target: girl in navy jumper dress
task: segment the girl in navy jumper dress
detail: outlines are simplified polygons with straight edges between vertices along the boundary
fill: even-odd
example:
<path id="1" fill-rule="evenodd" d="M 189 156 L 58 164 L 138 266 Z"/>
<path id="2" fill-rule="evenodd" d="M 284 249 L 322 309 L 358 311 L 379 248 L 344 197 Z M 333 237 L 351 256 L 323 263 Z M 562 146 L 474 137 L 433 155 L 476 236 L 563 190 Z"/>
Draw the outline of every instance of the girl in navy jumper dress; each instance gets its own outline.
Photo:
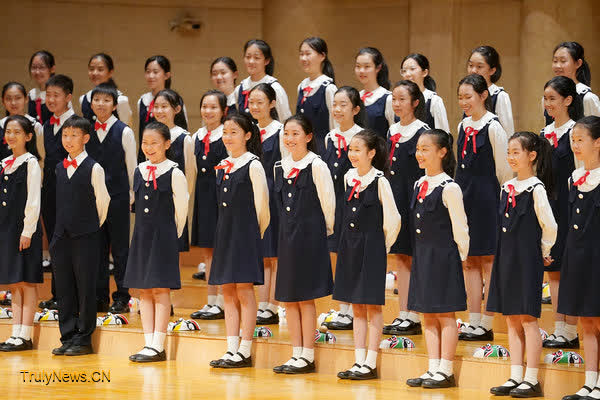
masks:
<path id="1" fill-rule="evenodd" d="M 31 78 L 35 81 L 37 87 L 30 90 L 28 94 L 28 101 L 27 114 L 35 119 L 42 125 L 52 116 L 52 112 L 48 108 L 46 104 L 46 83 L 55 73 L 56 66 L 54 56 L 49 52 L 45 50 L 41 50 L 34 53 L 31 57 L 29 63 L 29 69 Z"/>
<path id="2" fill-rule="evenodd" d="M 334 121 L 339 125 L 328 133 L 325 139 L 325 153 L 321 156 L 328 166 L 334 183 L 336 206 L 334 233 L 328 237 L 328 246 L 332 256 L 332 264 L 335 260 L 341 228 L 341 222 L 345 189 L 343 177 L 352 165 L 348 158 L 348 145 L 355 134 L 362 130 L 366 120 L 366 114 L 364 110 L 364 105 L 357 90 L 349 86 L 345 86 L 338 89 L 334 97 L 333 108 Z M 341 303 L 339 312 L 334 320 L 326 324 L 330 329 L 339 330 L 351 330 L 353 317 L 352 307 L 345 303 Z"/>
<path id="3" fill-rule="evenodd" d="M 257 314 L 257 325 L 279 324 L 278 307 L 274 297 L 277 262 L 277 251 L 279 222 L 277 204 L 273 196 L 274 184 L 274 177 L 273 173 L 275 163 L 281 160 L 286 151 L 283 145 L 283 125 L 279 122 L 276 108 L 276 92 L 269 84 L 261 83 L 250 90 L 248 107 L 252 116 L 257 122 L 262 144 L 262 154 L 261 161 L 266 174 L 269 189 L 270 209 L 271 220 L 262 240 L 263 246 L 263 255 L 265 259 L 264 278 L 265 284 L 259 288 L 258 298 L 259 302 Z"/>
<path id="4" fill-rule="evenodd" d="M 583 116 L 581 99 L 577 96 L 576 85 L 571 79 L 563 76 L 556 76 L 546 83 L 544 90 L 544 106 L 553 121 L 541 131 L 541 135 L 550 143 L 552 150 L 552 165 L 554 180 L 554 190 L 549 196 L 554 216 L 558 224 L 558 234 L 556 242 L 551 251 L 552 261 L 546 268 L 549 279 L 551 297 L 555 320 L 555 330 L 543 343 L 544 347 L 553 348 L 579 348 L 579 340 L 577 332 L 577 318 L 558 313 L 557 311 L 562 258 L 564 252 L 569 223 L 568 222 L 569 188 L 566 184 L 572 173 L 578 166 L 572 151 L 571 133 L 576 120 Z"/>
<path id="5" fill-rule="evenodd" d="M 484 77 L 488 86 L 488 90 L 491 103 L 491 107 L 490 111 L 497 116 L 500 123 L 509 137 L 514 133 L 514 123 L 510 98 L 508 94 L 503 88 L 496 85 L 502 74 L 502 69 L 498 52 L 492 46 L 479 46 L 473 50 L 467 64 L 467 73 L 472 74 L 478 74 Z"/>
<path id="6" fill-rule="evenodd" d="M 271 85 L 276 92 L 276 110 L 279 117 L 283 120 L 287 119 L 291 114 L 288 97 L 283 87 L 273 75 L 274 71 L 274 58 L 269 44 L 262 40 L 258 39 L 252 39 L 245 43 L 244 48 L 244 62 L 249 76 L 243 80 L 235 89 L 234 93 L 237 103 L 237 108 L 239 112 L 249 113 L 248 103 L 250 90 L 260 83 L 266 83 Z"/>
<path id="7" fill-rule="evenodd" d="M 323 154 L 326 134 L 334 128 L 334 121 L 332 113 L 334 95 L 337 89 L 334 82 L 334 72 L 333 67 L 328 57 L 328 50 L 326 42 L 318 37 L 310 37 L 302 40 L 299 51 L 300 64 L 304 73 L 308 75 L 298 86 L 298 97 L 296 107 L 296 113 L 305 115 L 310 121 L 314 131 L 317 154 Z"/>
<path id="8" fill-rule="evenodd" d="M 138 163 L 145 161 L 145 157 L 141 148 L 141 142 L 142 134 L 147 124 L 156 120 L 154 114 L 154 107 L 155 97 L 159 91 L 171 88 L 172 79 L 170 62 L 165 56 L 157 55 L 148 58 L 145 62 L 144 68 L 146 84 L 150 91 L 140 96 L 137 102 L 139 133 L 139 138 Z M 175 115 L 175 124 L 185 130 L 188 128 L 187 113 L 183 100 L 180 101 L 181 110 Z"/>
<path id="9" fill-rule="evenodd" d="M 424 122 L 432 129 L 441 129 L 450 133 L 447 114 L 442 98 L 435 92 L 436 88 L 436 83 L 430 74 L 430 65 L 428 59 L 423 55 L 416 52 L 405 57 L 401 64 L 402 66 L 401 72 L 403 79 L 409 80 L 416 83 L 423 94 L 425 101 L 425 111 L 423 116 L 418 118 Z"/>
<path id="10" fill-rule="evenodd" d="M 489 292 L 489 285 L 494 253 L 496 249 L 499 199 L 498 194 L 503 183 L 513 176 L 506 159 L 507 136 L 496 116 L 489 111 L 490 103 L 487 83 L 481 75 L 471 74 L 459 81 L 458 95 L 459 103 L 466 116 L 459 124 L 458 129 L 456 182 L 461 188 L 464 198 L 464 204 L 467 215 L 471 240 L 465 273 L 467 296 L 469 300 L 469 326 L 460 333 L 460 339 L 473 341 L 482 340 L 493 340 L 493 313 L 485 311 L 481 314 L 482 305 L 481 296 L 483 285 L 482 279 L 485 280 L 485 303 Z"/>
<path id="11" fill-rule="evenodd" d="M 92 56 L 88 63 L 88 76 L 90 81 L 94 87 L 104 83 L 112 86 L 116 89 L 116 84 L 112 77 L 114 70 L 114 64 L 112 58 L 107 54 L 103 53 L 99 53 Z M 127 125 L 131 125 L 131 121 L 132 111 L 130 106 L 128 97 L 118 90 L 118 98 L 116 108 L 113 113 L 116 117 Z M 93 124 L 96 119 L 95 113 L 92 109 L 92 89 L 79 98 L 82 115 Z"/>
<path id="12" fill-rule="evenodd" d="M 181 105 L 183 102 L 178 93 L 169 89 L 165 89 L 158 92 L 154 100 L 154 114 L 157 121 L 169 126 L 171 136 L 170 139 L 171 143 L 168 158 L 177 163 L 179 169 L 185 173 L 188 188 L 188 193 L 193 194 L 197 171 L 194 150 L 194 143 L 188 131 L 176 124 L 176 115 L 181 112 Z M 189 244 L 188 223 L 186 223 L 183 233 L 180 237 L 179 242 L 179 248 L 180 252 L 185 252 L 189 251 Z M 191 206 L 188 215 L 192 215 Z M 189 203 L 193 205 L 193 201 Z"/>
<path id="13" fill-rule="evenodd" d="M 547 140 L 531 132 L 516 132 L 510 139 L 508 145 L 508 161 L 511 169 L 518 175 L 503 185 L 500 195 L 500 204 L 497 212 L 501 221 L 498 231 L 499 238 L 492 272 L 487 306 L 487 310 L 501 313 L 506 316 L 508 326 L 509 348 L 511 355 L 511 378 L 501 386 L 491 388 L 491 393 L 497 395 L 542 396 L 541 389 L 537 380 L 538 363 L 542 347 L 537 318 L 541 316 L 541 302 L 544 265 L 550 264 L 552 260 L 550 251 L 556 239 L 557 227 L 548 198 L 546 188 L 550 193 L 554 184 L 552 173 L 552 150 Z M 525 347 L 527 358 L 527 369 L 523 380 L 523 357 Z"/>
<path id="14" fill-rule="evenodd" d="M 134 186 L 136 209 L 135 225 L 129 254 L 124 283 L 126 287 L 140 289 L 140 313 L 144 333 L 145 347 L 139 352 L 129 357 L 130 361 L 139 362 L 165 361 L 164 343 L 171 308 L 170 299 L 170 290 L 180 289 L 178 238 L 182 236 L 187 217 L 189 195 L 185 176 L 176 163 L 168 159 L 166 154 L 171 144 L 169 127 L 159 122 L 151 122 L 145 129 L 142 139 L 142 149 L 148 160 L 137 166 L 134 178 Z"/>
<path id="15" fill-rule="evenodd" d="M 285 302 L 287 323 L 292 343 L 292 357 L 284 364 L 273 368 L 274 372 L 291 374 L 313 372 L 315 368 L 314 359 L 314 329 L 316 321 L 315 299 L 332 294 L 333 284 L 331 265 L 326 241 L 327 235 L 332 233 L 335 214 L 335 197 L 332 179 L 326 164 L 315 153 L 315 140 L 309 120 L 305 115 L 299 114 L 287 119 L 284 129 L 284 143 L 290 154 L 275 164 L 275 181 L 274 196 L 279 208 L 282 212 L 280 218 L 277 279 L 275 296 L 278 301 Z"/>
<path id="16" fill-rule="evenodd" d="M 191 245 L 200 247 L 204 257 L 203 262 L 205 266 L 205 280 L 210 274 L 210 269 L 212 258 L 218 214 L 216 183 L 213 168 L 229 155 L 222 141 L 223 129 L 223 122 L 227 108 L 227 98 L 224 93 L 217 90 L 210 90 L 203 95 L 200 102 L 200 111 L 204 125 L 193 136 L 194 152 L 197 172 L 195 186 L 195 193 L 193 201 L 193 214 L 191 234 Z M 207 285 L 207 303 L 199 310 L 191 314 L 191 318 L 198 319 L 224 319 L 224 301 L 222 293 L 217 286 Z"/>
<path id="17" fill-rule="evenodd" d="M 439 129 L 422 132 L 418 142 L 416 156 L 420 167 L 426 170 L 426 175 L 417 181 L 411 203 L 411 217 L 415 234 L 408 302 L 408 309 L 423 313 L 425 328 L 425 337 L 429 360 L 428 371 L 421 376 L 407 381 L 408 386 L 422 386 L 426 388 L 444 388 L 456 385 L 453 373 L 453 361 L 456 351 L 458 331 L 455 319 L 455 312 L 466 310 L 466 297 L 463 274 L 463 270 L 469 249 L 469 228 L 462 199 L 461 188 L 451 179 L 456 164 L 452 149 L 452 136 Z"/>
<path id="18" fill-rule="evenodd" d="M 401 230 L 396 241 L 392 247 L 388 256 L 390 263 L 397 271 L 399 314 L 390 325 L 384 326 L 383 334 L 402 335 L 421 334 L 421 324 L 418 314 L 408 311 L 407 306 L 408 290 L 410 275 L 413 236 L 409 216 L 410 203 L 414 188 L 414 183 L 425 173 L 419 166 L 415 156 L 416 150 L 416 145 L 421 134 L 430 128 L 421 119 L 424 113 L 425 107 L 424 97 L 416 83 L 406 80 L 395 83 L 392 93 L 394 111 L 400 122 L 394 124 L 389 128 L 387 141 L 389 150 L 390 172 L 389 179 L 396 205 L 403 221 Z"/>
<path id="19" fill-rule="evenodd" d="M 349 157 L 353 167 L 344 175 L 345 192 L 343 196 L 341 230 L 337 261 L 333 299 L 353 304 L 354 322 L 355 364 L 348 370 L 338 373 L 340 379 L 364 380 L 377 378 L 376 364 L 383 323 L 382 307 L 385 303 L 385 287 L 387 264 L 386 256 L 396 239 L 401 227 L 401 217 L 396 207 L 391 187 L 384 174 L 388 169 L 388 155 L 386 141 L 371 130 L 363 130 L 354 136 L 349 147 Z M 369 339 L 367 347 L 367 329 L 369 333 Z"/>
<path id="20" fill-rule="evenodd" d="M 226 97 L 226 106 L 224 115 L 228 115 L 228 112 L 236 110 L 236 100 L 235 93 L 236 81 L 238 77 L 238 73 L 237 66 L 234 60 L 229 57 L 224 56 L 216 59 L 212 62 L 210 70 L 211 78 L 214 88 L 224 93 Z"/>
<path id="21" fill-rule="evenodd" d="M 9 285 L 12 295 L 12 334 L 8 340 L 0 344 L 0 351 L 15 351 L 32 349 L 31 337 L 37 296 L 36 285 L 43 282 L 42 269 L 42 230 L 39 218 L 41 201 L 41 174 L 36 147 L 36 135 L 31 121 L 22 115 L 9 116 L 5 126 L 5 138 L 12 151 L 12 155 L 2 159 L 0 174 L 0 198 L 2 202 L 0 209 L 0 252 L 2 256 L 0 262 L 0 284 Z"/>
<path id="22" fill-rule="evenodd" d="M 227 340 L 227 351 L 220 359 L 211 361 L 210 365 L 215 368 L 238 368 L 251 366 L 251 356 L 252 340 L 256 322 L 257 309 L 253 286 L 264 284 L 264 269 L 261 240 L 270 222 L 269 193 L 265 172 L 259 159 L 262 152 L 259 129 L 246 114 L 230 113 L 225 119 L 223 131 L 223 141 L 230 155 L 216 167 L 217 195 L 219 210 L 211 271 L 208 284 L 223 285 L 225 301 L 225 313 Z M 242 328 L 240 344 L 240 324 Z"/>
<path id="23" fill-rule="evenodd" d="M 365 106 L 367 117 L 367 123 L 366 127 L 370 128 L 380 136 L 385 139 L 389 126 L 395 122 L 395 116 L 392 107 L 392 98 L 389 90 L 391 85 L 389 78 L 389 74 L 387 65 L 381 53 L 378 49 L 370 47 L 360 49 L 356 57 L 354 73 L 356 77 L 364 87 L 360 92 L 361 99 Z"/>

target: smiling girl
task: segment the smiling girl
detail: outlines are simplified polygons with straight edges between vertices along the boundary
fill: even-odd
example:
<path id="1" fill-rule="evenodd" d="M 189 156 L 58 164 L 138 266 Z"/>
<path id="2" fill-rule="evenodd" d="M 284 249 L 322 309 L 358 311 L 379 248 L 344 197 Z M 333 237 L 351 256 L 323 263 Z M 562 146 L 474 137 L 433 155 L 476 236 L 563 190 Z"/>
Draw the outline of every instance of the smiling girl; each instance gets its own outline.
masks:
<path id="1" fill-rule="evenodd" d="M 45 50 L 41 50 L 34 53 L 31 57 L 29 63 L 29 69 L 31 78 L 35 81 L 36 87 L 30 90 L 28 94 L 28 115 L 36 119 L 42 126 L 52 116 L 52 112 L 49 111 L 46 105 L 46 83 L 50 77 L 54 75 L 56 69 L 54 56 L 49 52 Z"/>
<path id="2" fill-rule="evenodd" d="M 210 68 L 211 80 L 214 88 L 225 94 L 226 98 L 226 107 L 224 115 L 228 115 L 228 112 L 236 109 L 235 85 L 238 77 L 238 72 L 236 63 L 232 58 L 224 56 L 225 57 L 219 57 L 213 61 Z"/>

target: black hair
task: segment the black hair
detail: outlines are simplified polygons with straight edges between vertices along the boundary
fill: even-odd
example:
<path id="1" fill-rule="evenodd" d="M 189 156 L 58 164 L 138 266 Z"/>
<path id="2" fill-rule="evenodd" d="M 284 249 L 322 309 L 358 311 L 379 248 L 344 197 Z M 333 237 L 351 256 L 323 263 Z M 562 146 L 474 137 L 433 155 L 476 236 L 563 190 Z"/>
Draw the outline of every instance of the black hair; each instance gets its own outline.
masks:
<path id="1" fill-rule="evenodd" d="M 62 127 L 63 131 L 68 128 L 79 129 L 85 135 L 91 135 L 92 130 L 91 123 L 85 118 L 74 114 L 65 121 Z"/>
<path id="2" fill-rule="evenodd" d="M 181 108 L 179 112 L 175 114 L 174 119 L 174 123 L 182 128 L 187 130 L 187 123 L 185 119 L 184 110 L 183 112 L 184 105 L 182 97 L 175 91 L 171 89 L 163 89 L 157 93 L 154 99 L 159 97 L 164 97 L 171 106 L 175 109 L 179 106 Z"/>
<path id="3" fill-rule="evenodd" d="M 335 84 L 335 76 L 333 66 L 331 62 L 328 57 L 328 48 L 326 42 L 322 38 L 318 37 L 308 37 L 301 42 L 300 47 L 304 44 L 306 44 L 315 51 L 325 56 L 325 58 L 321 64 L 321 72 L 332 79 Z"/>
<path id="4" fill-rule="evenodd" d="M 269 63 L 265 67 L 265 73 L 268 75 L 273 75 L 274 71 L 274 63 L 275 61 L 272 52 L 271 48 L 268 43 L 263 40 L 257 39 L 253 39 L 246 42 L 244 46 L 244 54 L 251 45 L 256 45 L 261 52 L 265 58 L 269 60 Z"/>
<path id="5" fill-rule="evenodd" d="M 152 121 L 145 126 L 140 139 L 140 146 L 142 141 L 144 132 L 149 131 L 147 130 L 152 130 L 157 132 L 163 137 L 164 141 L 171 141 L 170 129 L 164 124 L 158 121 Z M 172 160 L 172 149 L 170 146 L 165 153 L 165 157 Z"/>
<path id="6" fill-rule="evenodd" d="M 445 173 L 450 176 L 454 176 L 456 165 L 456 161 L 455 156 L 453 150 L 453 136 L 441 129 L 431 129 L 424 131 L 421 135 L 422 138 L 425 135 L 432 136 L 437 147 L 441 149 L 444 148 L 446 149 L 446 154 L 442 160 L 442 168 Z"/>
<path id="7" fill-rule="evenodd" d="M 358 106 L 360 109 L 358 113 L 354 117 L 354 123 L 362 127 L 367 126 L 367 118 L 366 113 L 365 106 L 363 102 L 360 97 L 360 94 L 356 88 L 349 86 L 342 86 L 335 92 L 334 96 L 341 92 L 345 93 L 350 100 L 353 108 Z"/>
<path id="8" fill-rule="evenodd" d="M 219 57 L 212 62 L 210 68 L 210 72 L 212 75 L 212 70 L 214 66 L 218 63 L 224 63 L 232 72 L 236 72 L 238 71 L 237 66 L 235 62 L 232 58 L 225 56 L 221 56 L 223 57 Z M 236 79 L 234 79 L 234 86 L 236 82 Z"/>
<path id="9" fill-rule="evenodd" d="M 521 146 L 525 151 L 530 152 L 535 151 L 537 155 L 533 162 L 538 179 L 543 183 L 550 198 L 555 198 L 554 187 L 554 179 L 552 165 L 552 147 L 547 139 L 528 131 L 523 131 L 519 132 L 515 132 L 509 139 L 509 143 L 512 140 L 518 140 Z"/>
<path id="10" fill-rule="evenodd" d="M 484 45 L 486 46 L 480 46 L 471 51 L 471 55 L 475 53 L 479 53 L 483 57 L 490 68 L 495 68 L 495 72 L 490 77 L 490 82 L 495 83 L 501 78 L 502 72 L 502 68 L 500 62 L 500 57 L 496 49 L 490 46 Z"/>
<path id="11" fill-rule="evenodd" d="M 98 58 L 102 60 L 106 67 L 109 71 L 114 71 L 114 64 L 113 60 L 111 56 L 105 53 L 97 53 L 90 57 L 89 61 L 88 62 L 88 67 L 92 60 L 96 58 Z M 116 88 L 117 86 L 115 82 L 112 77 L 105 83 L 112 85 Z"/>
<path id="12" fill-rule="evenodd" d="M 202 95 L 200 102 L 200 109 L 202 106 L 202 104 L 205 98 L 209 96 L 215 96 L 217 99 L 219 107 L 220 108 L 222 112 L 221 122 L 222 124 L 226 115 L 227 105 L 227 99 L 226 95 L 222 92 L 218 90 L 213 90 L 208 91 Z"/>
<path id="13" fill-rule="evenodd" d="M 358 132 L 353 138 L 353 139 L 357 138 L 363 140 L 369 151 L 375 149 L 375 154 L 371 163 L 373 167 L 381 171 L 387 176 L 389 172 L 389 164 L 388 147 L 385 139 L 370 129 L 365 129 Z"/>
<path id="14" fill-rule="evenodd" d="M 249 97 L 252 92 L 256 90 L 263 92 L 266 96 L 269 102 L 276 101 L 276 93 L 271 84 L 261 83 L 252 88 L 248 96 Z M 270 108 L 270 117 L 274 120 L 279 120 L 278 111 L 277 113 L 276 107 Z"/>
<path id="15" fill-rule="evenodd" d="M 27 118 L 21 115 L 14 115 L 8 117 L 5 122 L 5 129 L 7 128 L 9 123 L 14 121 L 18 123 L 23 130 L 24 130 L 26 134 L 31 134 L 32 136 L 30 141 L 26 142 L 25 147 L 26 151 L 35 156 L 38 160 L 41 158 L 37 150 L 36 139 L 36 135 L 33 123 Z"/>
<path id="16" fill-rule="evenodd" d="M 2 91 L 1 98 L 3 99 L 7 91 L 12 88 L 15 87 L 22 93 L 25 98 L 27 98 L 27 93 L 25 88 L 21 83 L 13 81 L 10 81 L 3 86 Z"/>
<path id="17" fill-rule="evenodd" d="M 93 89 L 91 94 L 91 98 L 93 101 L 94 96 L 97 94 L 102 94 L 109 95 L 113 100 L 113 105 L 117 106 L 118 102 L 118 93 L 116 87 L 108 82 L 105 82 L 100 84 Z"/>
<path id="18" fill-rule="evenodd" d="M 167 73 L 171 72 L 171 68 L 170 61 L 165 56 L 159 55 L 154 55 L 156 56 L 149 57 L 146 61 L 144 67 L 144 71 L 148 66 L 149 64 L 155 61 L 161 68 L 165 73 Z M 169 89 L 171 86 L 172 80 L 170 76 L 165 82 L 165 88 Z"/>
<path id="19" fill-rule="evenodd" d="M 489 94 L 487 83 L 485 79 L 481 75 L 477 74 L 470 74 L 460 80 L 457 89 L 457 94 L 461 85 L 465 84 L 473 87 L 474 91 L 480 95 L 487 93 L 487 96 L 484 102 L 485 107 L 487 111 L 492 111 L 491 97 Z"/>
<path id="20" fill-rule="evenodd" d="M 572 59 L 576 62 L 580 59 L 582 60 L 582 64 L 576 71 L 576 79 L 580 82 L 588 86 L 591 84 L 591 73 L 589 65 L 585 59 L 584 54 L 584 49 L 582 45 L 577 42 L 570 41 L 568 42 L 563 42 L 556 46 L 553 52 L 553 56 L 559 48 L 563 48 L 567 49 Z"/>
<path id="21" fill-rule="evenodd" d="M 418 105 L 413 109 L 414 117 L 424 122 L 425 116 L 425 100 L 423 94 L 420 90 L 419 86 L 415 83 L 409 80 L 401 80 L 392 87 L 392 91 L 398 87 L 402 86 L 406 88 L 411 98 L 411 103 L 412 103 L 418 100 Z"/>
<path id="22" fill-rule="evenodd" d="M 419 53 L 412 53 L 405 57 L 400 65 L 403 66 L 405 61 L 409 59 L 413 59 L 419 66 L 423 70 L 428 70 L 428 75 L 424 79 L 423 83 L 425 88 L 435 92 L 437 86 L 435 80 L 431 77 L 430 73 L 430 65 L 429 61 L 426 56 Z"/>
<path id="23" fill-rule="evenodd" d="M 50 69 L 55 66 L 55 59 L 53 55 L 49 51 L 45 50 L 39 50 L 34 53 L 31 57 L 28 66 L 30 72 L 31 70 L 32 64 L 35 57 L 38 56 L 41 58 L 47 68 Z M 50 76 L 54 75 L 52 72 Z"/>
<path id="24" fill-rule="evenodd" d="M 288 118 L 284 123 L 284 130 L 286 125 L 290 122 L 294 122 L 298 123 L 301 127 L 305 134 L 312 134 L 312 138 L 307 144 L 307 149 L 312 152 L 317 153 L 317 148 L 315 138 L 311 121 L 303 114 L 295 114 Z"/>
<path id="25" fill-rule="evenodd" d="M 544 89 L 551 86 L 558 94 L 564 98 L 571 96 L 572 100 L 570 105 L 568 107 L 568 115 L 572 120 L 576 121 L 584 116 L 582 99 L 578 96 L 575 82 L 570 78 L 563 76 L 555 76 L 544 85 Z"/>
<path id="26" fill-rule="evenodd" d="M 578 120 L 575 127 L 581 127 L 589 131 L 591 136 L 594 141 L 600 138 L 600 117 L 589 115 L 591 116 L 586 116 Z"/>
<path id="27" fill-rule="evenodd" d="M 260 132 L 258 126 L 253 121 L 251 116 L 245 113 L 241 113 L 232 111 L 225 117 L 224 122 L 231 121 L 240 126 L 243 131 L 251 133 L 251 137 L 246 143 L 246 150 L 252 153 L 262 159 L 262 145 Z"/>
<path id="28" fill-rule="evenodd" d="M 364 54 L 368 54 L 371 58 L 376 67 L 381 67 L 377 75 L 377 81 L 379 85 L 389 90 L 391 86 L 391 83 L 389 79 L 389 72 L 388 67 L 381 52 L 377 48 L 371 47 L 364 47 L 359 50 L 356 56 L 357 57 Z"/>
<path id="29" fill-rule="evenodd" d="M 60 74 L 54 75 L 50 77 L 46 83 L 46 88 L 51 86 L 55 86 L 61 88 L 67 95 L 72 94 L 74 89 L 73 80 L 69 77 L 65 75 Z"/>

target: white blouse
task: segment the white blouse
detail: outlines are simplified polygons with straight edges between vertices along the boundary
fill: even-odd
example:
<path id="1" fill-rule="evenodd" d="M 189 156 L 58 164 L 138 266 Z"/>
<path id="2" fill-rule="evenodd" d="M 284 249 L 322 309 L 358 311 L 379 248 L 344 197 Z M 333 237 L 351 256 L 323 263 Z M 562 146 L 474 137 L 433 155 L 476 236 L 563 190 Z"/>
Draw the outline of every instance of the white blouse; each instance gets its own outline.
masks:
<path id="1" fill-rule="evenodd" d="M 541 244 L 542 254 L 543 257 L 548 257 L 557 237 L 557 225 L 547 195 L 547 193 L 543 185 L 537 185 L 533 190 L 534 208 L 538 222 L 542 230 Z M 534 185 L 542 182 L 537 177 L 533 176 L 529 178 L 521 181 L 516 178 L 511 179 L 503 185 L 502 190 L 508 193 L 510 192 L 508 185 L 513 185 L 517 194 L 522 193 Z"/>
<path id="2" fill-rule="evenodd" d="M 265 130 L 265 133 L 260 135 L 261 137 L 261 141 L 264 141 L 279 132 L 279 147 L 282 158 L 289 154 L 288 149 L 284 146 L 283 135 L 284 137 L 283 124 L 277 120 L 273 120 L 270 124 L 265 127 L 261 127 L 257 125 L 259 130 L 260 131 Z"/>
<path id="3" fill-rule="evenodd" d="M 457 183 L 451 182 L 443 186 L 442 199 L 443 204 L 448 210 L 451 221 L 454 241 L 457 245 L 462 262 L 466 260 L 468 256 L 470 240 L 468 223 L 464 207 L 462 191 Z M 428 180 L 428 189 L 426 195 L 431 194 L 433 190 L 439 186 L 444 182 L 453 178 L 443 172 L 434 176 L 430 176 L 426 175 L 420 178 L 415 184 L 415 190 L 418 190 L 423 181 Z"/>
<path id="4" fill-rule="evenodd" d="M 41 205 L 41 193 L 42 173 L 38 161 L 35 156 L 28 152 L 16 158 L 12 166 L 7 168 L 7 162 L 14 157 L 10 156 L 2 160 L 2 169 L 6 168 L 3 174 L 10 175 L 16 171 L 23 163 L 27 162 L 27 198 L 24 211 L 24 226 L 21 235 L 26 237 L 31 238 L 37 229 L 37 225 L 40 213 Z"/>
<path id="5" fill-rule="evenodd" d="M 395 114 L 393 110 L 392 103 L 392 99 L 391 92 L 383 87 L 379 86 L 378 88 L 372 91 L 372 95 L 365 97 L 364 103 L 365 107 L 373 104 L 383 96 L 387 94 L 388 95 L 386 101 L 384 114 L 387 120 L 389 126 L 395 123 Z M 359 93 L 362 99 L 366 92 L 363 88 Z"/>
<path id="6" fill-rule="evenodd" d="M 578 186 L 578 190 L 582 192 L 589 192 L 595 189 L 600 183 L 600 168 L 595 168 L 597 169 L 589 170 L 590 174 L 586 178 L 585 182 Z M 571 179 L 573 183 L 577 181 L 588 172 L 583 166 L 573 171 Z"/>
<path id="7" fill-rule="evenodd" d="M 449 133 L 450 133 L 450 129 L 448 121 L 447 113 L 442 99 L 437 93 L 426 88 L 423 92 L 424 100 L 431 100 L 430 107 L 430 111 L 437 129 L 441 129 Z"/>
<path id="8" fill-rule="evenodd" d="M 126 125 L 131 125 L 132 110 L 130 106 L 128 97 L 123 94 L 120 90 L 117 90 L 118 95 L 117 100 L 117 106 L 116 110 L 119 116 L 119 120 L 123 121 Z M 91 104 L 92 101 L 91 96 L 93 89 L 84 94 L 80 96 L 79 99 L 80 106 L 82 106 L 84 97 L 86 97 L 87 101 Z"/>
<path id="9" fill-rule="evenodd" d="M 317 194 L 325 220 L 327 236 L 334 234 L 335 211 L 336 203 L 335 192 L 331 175 L 326 163 L 320 159 L 320 157 L 314 153 L 309 151 L 300 161 L 294 161 L 290 154 L 281 160 L 281 165 L 285 179 L 289 176 L 293 168 L 300 170 L 304 170 L 307 166 L 312 165 L 312 171 L 313 181 L 317 190 Z"/>
<path id="10" fill-rule="evenodd" d="M 378 177 L 379 178 L 378 193 L 378 197 L 381 203 L 383 211 L 383 230 L 385 238 L 386 251 L 389 253 L 391 247 L 396 240 L 401 228 L 401 217 L 397 209 L 392 190 L 388 180 L 383 176 L 383 172 L 373 167 L 364 175 L 360 177 L 356 168 L 349 169 L 344 178 L 345 188 L 354 186 L 353 179 L 360 181 L 359 193 L 363 191 Z"/>
<path id="11" fill-rule="evenodd" d="M 500 122 L 506 133 L 508 138 L 514 133 L 514 122 L 511 102 L 509 94 L 505 91 L 503 87 L 500 87 L 492 83 L 488 88 L 489 95 L 493 95 L 498 94 L 497 99 L 495 113 L 497 115 Z"/>
<path id="12" fill-rule="evenodd" d="M 269 75 L 266 75 L 258 81 L 252 81 L 250 77 L 245 78 L 235 89 L 234 91 L 236 102 L 239 97 L 240 90 L 243 91 L 250 90 L 261 83 L 271 84 L 276 94 L 276 109 L 280 120 L 285 120 L 292 115 L 289 104 L 289 100 L 284 88 L 277 80 L 277 79 Z M 238 110 L 248 112 L 248 109 L 244 110 Z"/>
<path id="13" fill-rule="evenodd" d="M 171 183 L 173 195 L 174 211 L 174 218 L 177 229 L 177 233 L 178 237 L 181 237 L 186 223 L 188 210 L 189 196 L 185 174 L 181 170 L 177 168 L 177 163 L 167 159 L 157 164 L 153 164 L 149 161 L 145 161 L 139 164 L 138 169 L 142 177 L 146 182 L 151 180 L 147 166 L 156 166 L 155 174 L 156 180 L 160 176 L 172 169 L 173 169 Z"/>
<path id="14" fill-rule="evenodd" d="M 579 95 L 580 94 L 587 91 L 583 98 L 584 116 L 600 116 L 600 99 L 596 94 L 592 92 L 590 87 L 580 82 L 576 85 L 576 89 Z"/>
<path id="15" fill-rule="evenodd" d="M 338 149 L 338 140 L 335 134 L 339 134 L 343 136 L 346 142 L 346 146 L 350 147 L 350 142 L 353 137 L 359 132 L 364 129 L 355 123 L 351 128 L 346 131 L 341 131 L 339 127 L 336 128 L 329 132 L 325 137 L 325 148 L 327 148 L 328 139 L 331 138 L 335 148 Z"/>
<path id="16" fill-rule="evenodd" d="M 312 90 L 305 97 L 310 97 L 314 95 L 320 88 L 324 83 L 329 82 L 325 88 L 325 99 L 327 108 L 329 111 L 329 129 L 331 130 L 335 128 L 336 124 L 333 118 L 333 102 L 334 96 L 338 88 L 336 86 L 333 82 L 333 79 L 324 74 L 311 81 L 309 78 L 305 78 L 298 86 L 297 91 L 298 92 L 310 86 Z"/>

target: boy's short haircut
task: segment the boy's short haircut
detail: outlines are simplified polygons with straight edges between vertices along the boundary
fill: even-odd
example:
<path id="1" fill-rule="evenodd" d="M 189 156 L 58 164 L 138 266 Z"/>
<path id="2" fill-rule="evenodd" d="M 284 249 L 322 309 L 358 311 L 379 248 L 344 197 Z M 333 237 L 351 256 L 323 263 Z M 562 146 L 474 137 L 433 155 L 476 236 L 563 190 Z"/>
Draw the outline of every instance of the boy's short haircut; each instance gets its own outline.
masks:
<path id="1" fill-rule="evenodd" d="M 113 85 L 106 83 L 102 83 L 94 88 L 92 91 L 91 96 L 91 100 L 93 100 L 94 96 L 97 94 L 103 94 L 111 96 L 113 100 L 113 105 L 117 105 L 118 101 L 118 94 L 117 90 Z"/>
<path id="2" fill-rule="evenodd" d="M 72 94 L 74 86 L 73 84 L 73 80 L 69 77 L 65 75 L 59 74 L 58 75 L 54 75 L 50 77 L 46 83 L 46 87 L 53 86 L 59 87 L 63 90 L 65 94 Z"/>
<path id="3" fill-rule="evenodd" d="M 67 119 L 62 126 L 63 130 L 67 128 L 72 128 L 81 130 L 83 134 L 91 135 L 91 125 L 89 121 L 85 118 L 81 117 L 77 115 L 73 115 Z"/>

